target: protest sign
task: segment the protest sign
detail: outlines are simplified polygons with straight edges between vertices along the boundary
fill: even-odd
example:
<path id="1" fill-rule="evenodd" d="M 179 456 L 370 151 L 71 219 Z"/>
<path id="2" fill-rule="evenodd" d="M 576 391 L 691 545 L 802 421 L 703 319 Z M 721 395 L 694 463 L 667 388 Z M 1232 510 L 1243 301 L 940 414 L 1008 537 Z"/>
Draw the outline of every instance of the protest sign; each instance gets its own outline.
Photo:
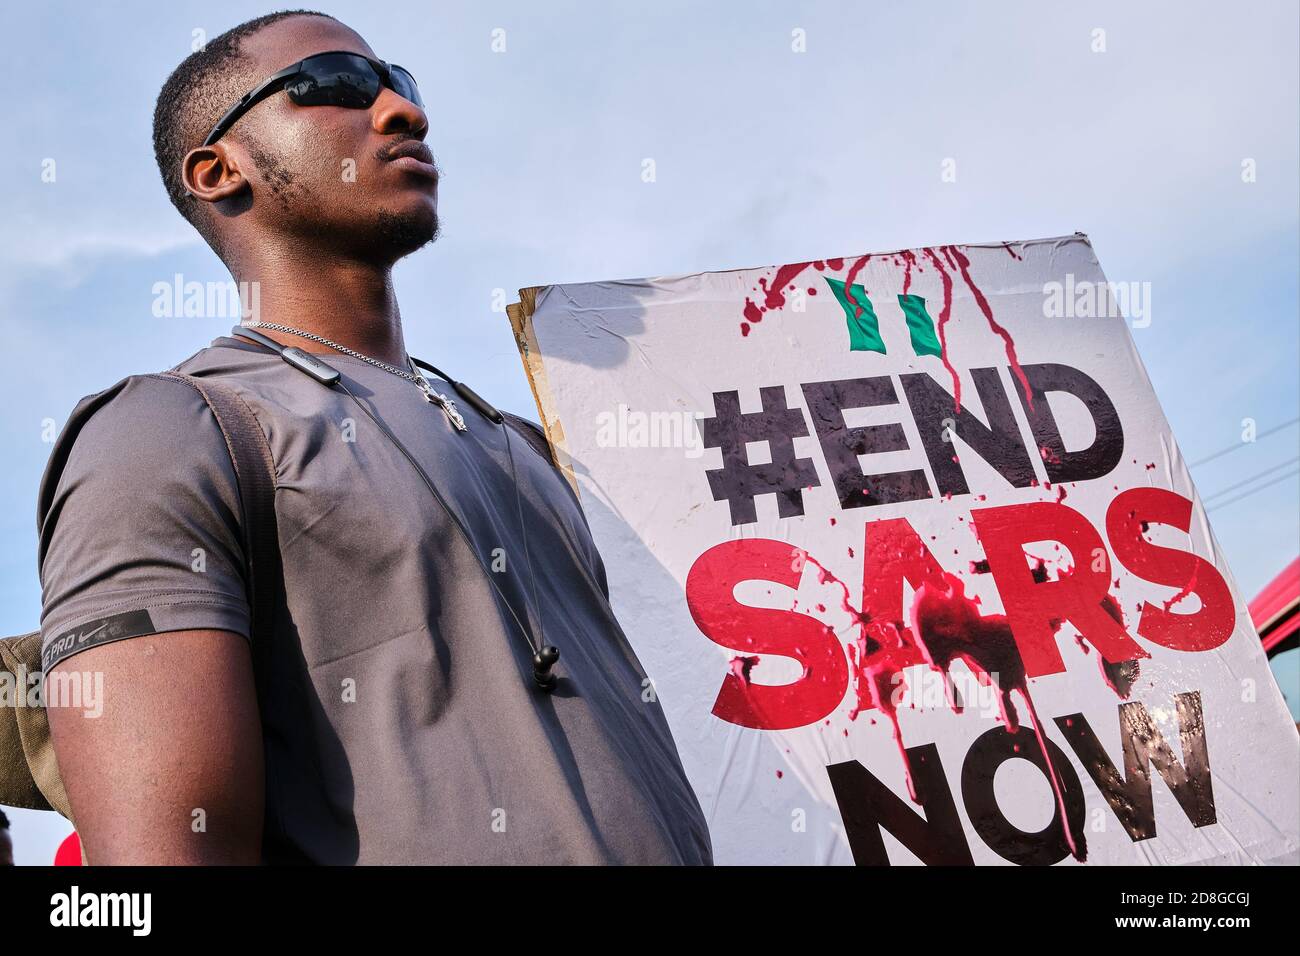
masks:
<path id="1" fill-rule="evenodd" d="M 921 249 L 689 276 L 532 287 L 509 310 L 546 433 L 580 497 L 607 568 L 613 606 L 663 705 L 723 863 L 1096 864 L 1295 861 L 1300 843 L 1300 743 L 1130 332 L 1152 322 L 1150 291 L 1108 285 L 1085 235 L 1045 240 Z"/>

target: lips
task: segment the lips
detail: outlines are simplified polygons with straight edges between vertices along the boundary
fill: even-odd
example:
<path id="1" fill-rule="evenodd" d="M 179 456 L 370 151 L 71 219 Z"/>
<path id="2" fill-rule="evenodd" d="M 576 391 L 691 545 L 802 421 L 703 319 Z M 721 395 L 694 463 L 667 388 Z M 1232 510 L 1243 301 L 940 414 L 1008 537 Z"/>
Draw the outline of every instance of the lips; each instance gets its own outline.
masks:
<path id="1" fill-rule="evenodd" d="M 400 167 L 427 176 L 436 180 L 438 175 L 432 152 L 424 143 L 417 140 L 405 140 L 380 153 L 385 161 L 394 163 Z"/>

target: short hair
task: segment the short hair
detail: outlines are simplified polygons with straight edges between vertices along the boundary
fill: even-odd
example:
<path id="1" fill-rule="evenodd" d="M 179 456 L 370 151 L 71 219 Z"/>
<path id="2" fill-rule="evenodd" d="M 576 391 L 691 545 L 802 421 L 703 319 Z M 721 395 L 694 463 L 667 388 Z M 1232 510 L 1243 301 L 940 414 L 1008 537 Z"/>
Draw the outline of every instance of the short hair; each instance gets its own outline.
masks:
<path id="1" fill-rule="evenodd" d="M 153 120 L 153 141 L 156 160 L 170 201 L 211 246 L 218 248 L 211 226 L 200 213 L 198 200 L 185 188 L 181 175 L 181 164 L 186 154 L 201 144 L 206 135 L 227 110 L 262 77 L 251 77 L 247 58 L 241 50 L 243 41 L 268 26 L 290 17 L 307 16 L 336 20 L 326 14 L 308 10 L 289 10 L 264 15 L 247 21 L 219 35 L 181 62 L 164 83 L 155 106 Z"/>

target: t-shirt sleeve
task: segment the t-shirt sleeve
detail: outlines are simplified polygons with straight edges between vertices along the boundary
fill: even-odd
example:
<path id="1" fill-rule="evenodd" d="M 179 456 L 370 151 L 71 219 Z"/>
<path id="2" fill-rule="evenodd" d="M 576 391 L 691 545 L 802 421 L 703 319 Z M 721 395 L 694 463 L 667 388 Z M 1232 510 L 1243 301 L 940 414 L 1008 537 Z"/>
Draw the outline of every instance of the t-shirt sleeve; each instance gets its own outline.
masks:
<path id="1" fill-rule="evenodd" d="M 140 635 L 192 629 L 220 629 L 250 635 L 250 615 L 245 581 L 239 497 L 233 465 L 217 420 L 200 394 L 182 381 L 138 375 L 79 403 L 56 443 L 42 483 L 38 511 L 40 577 L 43 595 L 41 626 L 44 669 L 89 647 Z"/>

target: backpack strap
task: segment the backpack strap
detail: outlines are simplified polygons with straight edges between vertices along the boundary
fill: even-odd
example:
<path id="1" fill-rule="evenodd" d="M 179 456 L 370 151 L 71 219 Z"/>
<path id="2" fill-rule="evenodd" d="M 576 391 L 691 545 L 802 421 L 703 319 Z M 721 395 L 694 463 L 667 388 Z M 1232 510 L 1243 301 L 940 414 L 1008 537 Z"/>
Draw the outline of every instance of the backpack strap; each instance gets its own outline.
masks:
<path id="1" fill-rule="evenodd" d="M 224 436 L 234 467 L 240 501 L 245 563 L 245 582 L 249 597 L 255 677 L 260 698 L 266 689 L 264 685 L 269 675 L 268 661 L 277 597 L 283 585 L 275 510 L 276 477 L 274 460 L 269 443 L 255 414 L 240 394 L 229 386 L 213 380 L 170 371 L 160 376 L 183 382 L 198 391 L 212 411 Z"/>
<path id="2" fill-rule="evenodd" d="M 255 413 L 236 389 L 212 379 L 187 375 L 173 370 L 162 375 L 184 382 L 200 393 L 212 411 L 223 434 L 234 468 L 240 501 L 246 586 L 250 608 L 251 651 L 256 695 L 265 733 L 268 714 L 292 696 L 302 696 L 297 675 L 290 676 L 293 689 L 276 675 L 275 639 L 276 610 L 284 585 L 275 506 L 276 470 L 270 444 Z M 268 796 L 264 808 L 263 859 L 277 858 L 285 829 L 279 779 L 281 773 L 270 752 L 264 754 L 264 768 Z M 293 856 L 293 862 L 305 862 Z"/>
<path id="3" fill-rule="evenodd" d="M 240 503 L 245 562 L 245 584 L 249 594 L 253 653 L 260 700 L 269 669 L 260 663 L 269 656 L 277 595 L 283 585 L 275 513 L 275 468 L 270 446 L 253 411 L 235 390 L 221 383 L 172 371 L 155 376 L 180 381 L 195 389 L 209 406 L 224 436 L 235 472 Z M 57 812 L 71 820 L 71 810 L 51 744 L 46 710 L 39 707 L 0 707 L 0 804 Z M 0 641 L 0 669 L 16 676 L 41 671 L 41 631 Z M 14 691 L 26 694 L 25 681 Z"/>

